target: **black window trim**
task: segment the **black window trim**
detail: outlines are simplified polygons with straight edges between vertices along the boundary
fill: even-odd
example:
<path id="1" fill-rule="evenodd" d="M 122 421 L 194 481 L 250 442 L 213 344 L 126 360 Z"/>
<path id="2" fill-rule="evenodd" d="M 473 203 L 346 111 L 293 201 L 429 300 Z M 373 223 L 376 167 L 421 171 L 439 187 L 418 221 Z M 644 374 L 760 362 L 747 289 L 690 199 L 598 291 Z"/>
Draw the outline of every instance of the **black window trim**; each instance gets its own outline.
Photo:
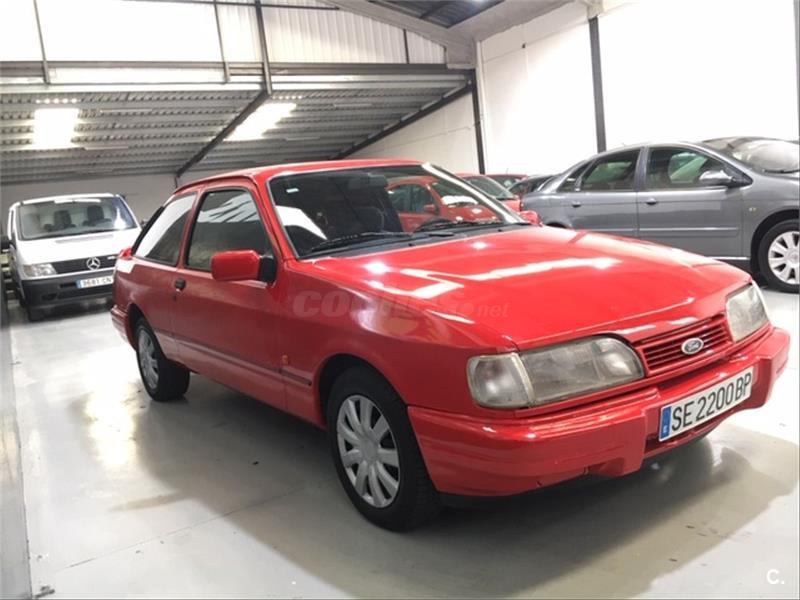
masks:
<path id="1" fill-rule="evenodd" d="M 576 180 L 575 185 L 571 191 L 574 192 L 580 192 L 588 194 L 598 193 L 621 192 L 637 192 L 641 190 L 641 175 L 643 151 L 642 147 L 636 148 L 621 148 L 612 152 L 608 152 L 596 157 L 584 168 Z M 636 164 L 634 170 L 633 184 L 632 189 L 626 190 L 586 190 L 582 189 L 583 181 L 588 172 L 597 164 L 608 159 L 621 154 L 626 154 L 633 152 L 637 152 Z"/>
<path id="2" fill-rule="evenodd" d="M 191 245 L 198 217 L 202 209 L 203 203 L 210 194 L 215 193 L 233 191 L 239 191 L 247 193 L 253 202 L 266 240 L 267 247 L 273 257 L 276 257 L 275 249 L 271 239 L 261 210 L 259 207 L 257 199 L 249 188 L 237 185 L 224 185 L 224 186 L 204 189 L 198 198 L 194 208 L 188 232 L 180 254 L 180 268 L 191 271 L 205 273 L 211 273 L 211 269 L 204 269 L 189 265 L 187 261 L 189 257 Z M 262 254 L 261 256 L 269 256 L 269 254 Z"/>
<path id="3" fill-rule="evenodd" d="M 131 253 L 134 258 L 148 262 L 165 266 L 174 267 L 178 266 L 182 258 L 183 242 L 183 237 L 185 233 L 185 223 L 181 235 L 181 240 L 177 258 L 175 262 L 158 260 L 153 258 L 136 255 L 140 243 L 146 234 L 164 211 L 166 207 L 180 200 L 190 196 L 194 196 L 193 202 L 187 214 L 191 214 L 194 210 L 198 194 L 196 190 L 179 195 L 174 196 L 156 210 L 141 230 L 139 235 L 131 248 Z"/>

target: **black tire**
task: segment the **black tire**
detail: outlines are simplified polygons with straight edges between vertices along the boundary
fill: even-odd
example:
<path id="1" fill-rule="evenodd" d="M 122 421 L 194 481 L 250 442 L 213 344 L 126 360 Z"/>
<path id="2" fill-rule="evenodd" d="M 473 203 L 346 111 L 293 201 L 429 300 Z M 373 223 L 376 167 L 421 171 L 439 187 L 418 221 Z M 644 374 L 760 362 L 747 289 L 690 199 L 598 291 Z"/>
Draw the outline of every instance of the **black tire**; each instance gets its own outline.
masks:
<path id="1" fill-rule="evenodd" d="M 31 322 L 35 322 L 40 320 L 44 317 L 44 313 L 43 309 L 33 307 L 26 303 L 24 306 L 27 318 Z"/>
<path id="2" fill-rule="evenodd" d="M 350 499 L 361 514 L 374 524 L 393 531 L 405 531 L 426 523 L 438 513 L 441 507 L 440 498 L 430 479 L 418 446 L 416 438 L 408 418 L 405 404 L 386 380 L 373 370 L 366 367 L 353 367 L 341 374 L 334 384 L 327 405 L 327 418 L 330 446 L 335 467 L 341 483 Z M 357 396 L 369 399 L 389 424 L 390 450 L 396 449 L 398 461 L 396 471 L 399 484 L 392 500 L 386 505 L 379 508 L 365 500 L 356 490 L 355 483 L 351 482 L 342 460 L 337 426 L 340 412 L 345 401 Z"/>
<path id="3" fill-rule="evenodd" d="M 796 293 L 800 290 L 800 285 L 796 280 L 787 282 L 778 277 L 769 264 L 769 258 L 770 248 L 773 243 L 779 236 L 792 232 L 796 233 L 800 232 L 800 222 L 796 219 L 791 219 L 778 223 L 768 230 L 761 240 L 758 249 L 758 261 L 759 271 L 765 279 L 769 287 L 778 290 L 785 292 Z"/>
<path id="4" fill-rule="evenodd" d="M 136 343 L 137 363 L 143 384 L 147 392 L 154 401 L 163 402 L 181 397 L 188 389 L 190 377 L 190 372 L 185 368 L 171 361 L 165 357 L 152 330 L 145 320 L 141 318 L 136 325 L 134 338 Z M 149 360 L 142 360 L 149 343 L 145 341 L 146 338 L 152 346 L 152 352 L 149 356 Z M 155 379 L 150 373 L 146 374 L 148 364 L 155 366 Z"/>

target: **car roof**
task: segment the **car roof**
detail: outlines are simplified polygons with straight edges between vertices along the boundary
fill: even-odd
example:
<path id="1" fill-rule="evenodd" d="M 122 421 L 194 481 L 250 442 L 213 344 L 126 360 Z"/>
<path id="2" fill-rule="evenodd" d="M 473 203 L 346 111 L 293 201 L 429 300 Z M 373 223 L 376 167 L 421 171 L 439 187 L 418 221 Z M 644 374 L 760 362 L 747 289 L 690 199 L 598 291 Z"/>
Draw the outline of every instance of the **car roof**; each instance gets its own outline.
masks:
<path id="1" fill-rule="evenodd" d="M 28 199 L 16 202 L 10 206 L 13 208 L 22 204 L 26 205 L 29 204 L 48 202 L 59 200 L 65 200 L 87 198 L 115 198 L 119 195 L 106 192 L 102 193 L 86 193 L 62 195 L 51 196 Z"/>
<path id="2" fill-rule="evenodd" d="M 269 180 L 275 177 L 308 172 L 351 169 L 369 167 L 413 166 L 423 164 L 422 161 L 398 159 L 363 159 L 359 160 L 337 160 L 271 165 L 242 169 L 218 174 L 192 181 L 176 189 L 174 194 L 195 186 L 232 178 L 244 178 L 249 179 L 257 183 Z"/>

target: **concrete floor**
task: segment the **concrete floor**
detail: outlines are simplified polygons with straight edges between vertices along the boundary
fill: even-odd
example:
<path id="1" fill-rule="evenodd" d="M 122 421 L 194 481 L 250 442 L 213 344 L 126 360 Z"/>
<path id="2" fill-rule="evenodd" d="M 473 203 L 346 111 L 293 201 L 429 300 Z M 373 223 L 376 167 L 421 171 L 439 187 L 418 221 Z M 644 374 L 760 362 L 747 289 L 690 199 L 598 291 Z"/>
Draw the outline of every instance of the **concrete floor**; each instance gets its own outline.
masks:
<path id="1" fill-rule="evenodd" d="M 793 332 L 791 362 L 767 407 L 734 416 L 706 440 L 623 479 L 574 483 L 479 510 L 448 509 L 431 527 L 399 536 L 368 525 L 350 506 L 335 477 L 322 432 L 196 375 L 185 400 L 165 405 L 151 404 L 140 384 L 133 352 L 113 331 L 105 307 L 75 310 L 30 325 L 13 309 L 10 332 L 33 593 L 51 587 L 55 597 L 161 596 L 165 597 L 480 596 L 798 597 L 798 296 L 766 292 L 774 321 Z"/>

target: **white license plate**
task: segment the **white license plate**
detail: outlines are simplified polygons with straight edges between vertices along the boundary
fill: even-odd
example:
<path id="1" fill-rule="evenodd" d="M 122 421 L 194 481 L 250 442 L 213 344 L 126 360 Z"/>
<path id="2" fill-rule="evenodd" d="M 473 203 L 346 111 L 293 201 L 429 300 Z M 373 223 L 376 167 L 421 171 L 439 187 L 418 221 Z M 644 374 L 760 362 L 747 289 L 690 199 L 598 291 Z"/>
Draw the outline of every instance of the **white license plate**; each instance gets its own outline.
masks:
<path id="1" fill-rule="evenodd" d="M 79 280 L 76 283 L 77 287 L 81 289 L 100 286 L 109 285 L 113 284 L 113 276 L 109 275 L 109 276 L 98 277 Z"/>
<path id="2" fill-rule="evenodd" d="M 664 441 L 695 427 L 729 410 L 748 399 L 752 393 L 753 375 L 754 369 L 751 367 L 698 393 L 666 406 L 662 407 L 660 415 L 659 441 Z"/>

